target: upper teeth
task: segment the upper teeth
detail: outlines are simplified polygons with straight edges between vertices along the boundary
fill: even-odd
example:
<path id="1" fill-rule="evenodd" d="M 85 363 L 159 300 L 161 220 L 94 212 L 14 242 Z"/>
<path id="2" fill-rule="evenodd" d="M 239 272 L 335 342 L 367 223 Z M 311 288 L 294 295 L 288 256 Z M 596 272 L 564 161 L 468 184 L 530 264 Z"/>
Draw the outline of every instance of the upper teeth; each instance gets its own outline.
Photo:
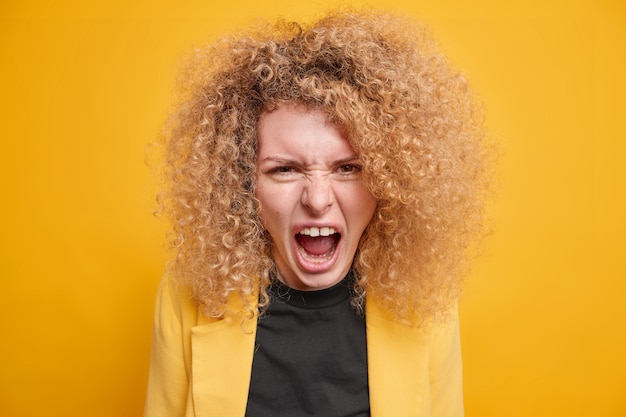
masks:
<path id="1" fill-rule="evenodd" d="M 305 235 L 308 235 L 312 237 L 325 236 L 329 236 L 336 233 L 335 229 L 331 227 L 310 227 L 302 230 L 298 233 Z"/>

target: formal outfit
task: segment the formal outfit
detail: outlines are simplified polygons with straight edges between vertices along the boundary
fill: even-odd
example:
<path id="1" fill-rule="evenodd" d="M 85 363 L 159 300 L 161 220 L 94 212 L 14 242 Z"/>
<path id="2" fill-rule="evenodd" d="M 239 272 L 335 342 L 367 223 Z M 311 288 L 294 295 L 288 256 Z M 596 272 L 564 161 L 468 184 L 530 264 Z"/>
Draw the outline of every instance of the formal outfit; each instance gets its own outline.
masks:
<path id="1" fill-rule="evenodd" d="M 386 417 L 463 417 L 462 369 L 457 315 L 445 322 L 412 327 L 398 323 L 373 300 L 367 298 L 364 318 L 346 304 L 347 289 L 336 288 L 312 295 L 274 286 L 270 290 L 272 300 L 266 314 L 245 320 L 240 296 L 230 297 L 227 315 L 220 319 L 210 319 L 200 313 L 189 292 L 164 277 L 159 288 L 156 303 L 152 353 L 145 411 L 145 417 L 253 417 L 269 415 L 292 417 L 290 410 L 301 409 L 303 415 L 319 415 L 327 407 L 335 411 L 324 411 L 329 416 L 339 415 Z M 272 415 L 271 397 L 276 397 L 276 409 Z M 292 383 L 293 393 L 283 391 Z M 310 362 L 297 368 L 307 358 Z M 345 355 L 355 348 L 354 355 Z M 298 332 L 298 324 L 305 330 Z"/>

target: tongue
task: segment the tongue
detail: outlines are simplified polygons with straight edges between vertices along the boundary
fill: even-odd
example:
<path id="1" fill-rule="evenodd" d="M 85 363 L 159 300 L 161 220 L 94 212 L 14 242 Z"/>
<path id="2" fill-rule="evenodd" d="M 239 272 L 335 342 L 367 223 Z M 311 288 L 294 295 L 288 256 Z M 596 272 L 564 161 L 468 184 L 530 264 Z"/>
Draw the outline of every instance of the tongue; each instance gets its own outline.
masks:
<path id="1" fill-rule="evenodd" d="M 330 252 L 335 244 L 335 239 L 332 235 L 330 236 L 325 236 L 313 237 L 301 234 L 297 235 L 297 240 L 300 246 L 308 253 L 312 255 L 319 256 L 325 255 Z"/>

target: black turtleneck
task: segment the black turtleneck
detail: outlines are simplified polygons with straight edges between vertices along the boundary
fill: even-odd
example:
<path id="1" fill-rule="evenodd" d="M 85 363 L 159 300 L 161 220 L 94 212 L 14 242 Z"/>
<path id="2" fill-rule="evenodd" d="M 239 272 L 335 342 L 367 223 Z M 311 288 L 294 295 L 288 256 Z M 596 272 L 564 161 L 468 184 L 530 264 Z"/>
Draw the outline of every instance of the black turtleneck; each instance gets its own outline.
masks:
<path id="1" fill-rule="evenodd" d="M 330 288 L 317 291 L 300 291 L 292 289 L 275 279 L 270 289 L 270 304 L 258 323 L 248 403 L 246 417 L 304 416 L 343 417 L 369 417 L 369 405 L 365 324 L 364 317 L 356 312 L 350 305 L 353 276 L 349 274 L 341 282 Z"/>

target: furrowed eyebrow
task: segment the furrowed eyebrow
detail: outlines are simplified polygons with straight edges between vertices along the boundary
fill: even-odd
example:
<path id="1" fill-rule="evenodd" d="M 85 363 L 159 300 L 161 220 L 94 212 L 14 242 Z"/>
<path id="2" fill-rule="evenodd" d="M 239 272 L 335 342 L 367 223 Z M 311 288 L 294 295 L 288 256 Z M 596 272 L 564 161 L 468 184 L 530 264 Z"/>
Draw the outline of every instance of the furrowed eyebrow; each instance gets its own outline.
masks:
<path id="1" fill-rule="evenodd" d="M 302 163 L 298 161 L 277 156 L 269 156 L 265 158 L 260 162 L 272 162 L 280 164 L 289 165 L 302 165 Z M 349 163 L 353 163 L 359 161 L 360 159 L 358 155 L 354 155 L 334 161 L 333 162 L 334 165 L 340 165 Z"/>
<path id="2" fill-rule="evenodd" d="M 334 162 L 335 165 L 340 165 L 344 164 L 357 162 L 361 160 L 360 159 L 357 155 L 352 155 L 354 156 L 347 157 Z"/>
<path id="3" fill-rule="evenodd" d="M 274 162 L 276 163 L 290 165 L 299 164 L 297 161 L 289 159 L 274 156 L 270 156 L 265 158 L 260 162 Z"/>

